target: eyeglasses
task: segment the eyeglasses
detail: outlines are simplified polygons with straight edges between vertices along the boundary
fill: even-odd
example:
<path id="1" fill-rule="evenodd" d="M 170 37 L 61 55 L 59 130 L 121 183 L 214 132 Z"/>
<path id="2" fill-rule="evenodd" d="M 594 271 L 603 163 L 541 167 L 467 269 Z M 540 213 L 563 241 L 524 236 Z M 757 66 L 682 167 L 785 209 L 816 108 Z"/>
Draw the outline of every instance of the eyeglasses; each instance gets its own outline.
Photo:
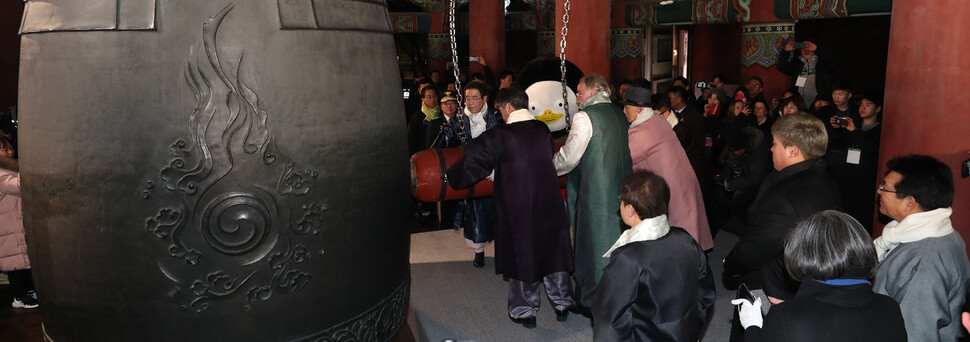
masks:
<path id="1" fill-rule="evenodd" d="M 886 184 L 885 181 L 882 181 L 878 187 L 878 191 L 882 192 L 886 192 L 891 193 L 898 194 L 898 192 L 894 190 L 889 190 L 885 189 Z"/>
<path id="2" fill-rule="evenodd" d="M 467 96 L 466 99 L 469 100 L 477 101 L 482 99 L 482 97 L 478 96 Z"/>

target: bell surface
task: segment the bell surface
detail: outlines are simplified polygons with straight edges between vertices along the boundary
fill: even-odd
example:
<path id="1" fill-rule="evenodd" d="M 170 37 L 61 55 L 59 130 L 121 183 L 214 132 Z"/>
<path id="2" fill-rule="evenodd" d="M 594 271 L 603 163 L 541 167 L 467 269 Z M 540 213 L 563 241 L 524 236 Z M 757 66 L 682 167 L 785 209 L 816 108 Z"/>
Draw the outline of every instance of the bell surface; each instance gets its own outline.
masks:
<path id="1" fill-rule="evenodd" d="M 292 0 L 262 1 L 48 0 L 27 2 L 22 25 L 19 142 L 24 217 L 35 284 L 40 298 L 45 334 L 55 341 L 385 341 L 405 323 L 409 299 L 408 164 L 404 130 L 399 121 L 403 108 L 393 35 L 384 0 Z"/>

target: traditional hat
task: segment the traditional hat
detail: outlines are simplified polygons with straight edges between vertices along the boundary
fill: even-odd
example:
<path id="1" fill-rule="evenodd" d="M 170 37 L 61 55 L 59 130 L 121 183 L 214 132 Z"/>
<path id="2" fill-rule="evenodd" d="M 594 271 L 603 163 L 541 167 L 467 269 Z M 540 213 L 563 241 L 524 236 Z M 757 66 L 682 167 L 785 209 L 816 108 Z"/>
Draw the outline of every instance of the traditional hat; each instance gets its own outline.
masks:
<path id="1" fill-rule="evenodd" d="M 630 87 L 625 93 L 625 97 L 623 103 L 625 105 L 629 105 L 639 107 L 651 107 L 652 102 L 651 98 L 651 94 L 650 90 L 644 88 L 638 87 Z"/>

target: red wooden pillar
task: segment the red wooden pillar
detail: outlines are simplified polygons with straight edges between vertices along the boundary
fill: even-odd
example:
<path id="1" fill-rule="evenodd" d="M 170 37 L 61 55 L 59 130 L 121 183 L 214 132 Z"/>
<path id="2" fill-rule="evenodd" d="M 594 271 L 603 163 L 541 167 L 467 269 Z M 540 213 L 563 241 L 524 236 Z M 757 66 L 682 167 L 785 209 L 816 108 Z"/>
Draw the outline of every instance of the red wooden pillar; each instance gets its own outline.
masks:
<path id="1" fill-rule="evenodd" d="M 469 2 L 469 56 L 482 56 L 489 67 L 496 73 L 504 71 L 506 50 L 505 39 L 505 13 L 504 8 L 505 4 L 503 0 L 477 0 Z M 480 63 L 470 62 L 471 73 L 483 71 Z"/>
<path id="2" fill-rule="evenodd" d="M 575 64 L 585 73 L 597 73 L 607 78 L 611 76 L 610 63 L 610 49 L 611 5 L 610 0 L 570 0 L 570 19 L 568 25 L 568 30 L 566 54 L 566 58 Z M 563 25 L 564 4 L 565 0 L 556 0 L 556 54 L 557 58 L 560 51 L 561 32 Z"/>
<path id="3" fill-rule="evenodd" d="M 892 12 L 881 140 L 879 180 L 886 171 L 885 162 L 894 157 L 909 154 L 931 155 L 952 166 L 956 188 L 953 209 L 952 223 L 965 239 L 970 239 L 970 178 L 964 179 L 960 176 L 959 162 L 970 157 L 970 107 L 964 99 L 967 80 L 970 79 L 970 69 L 966 66 L 970 49 L 970 40 L 966 34 L 970 29 L 970 20 L 966 20 L 966 13 L 970 13 L 970 2 L 963 0 L 938 0 L 931 3 L 920 0 L 894 0 Z M 880 235 L 882 227 L 875 227 L 875 236 Z"/>

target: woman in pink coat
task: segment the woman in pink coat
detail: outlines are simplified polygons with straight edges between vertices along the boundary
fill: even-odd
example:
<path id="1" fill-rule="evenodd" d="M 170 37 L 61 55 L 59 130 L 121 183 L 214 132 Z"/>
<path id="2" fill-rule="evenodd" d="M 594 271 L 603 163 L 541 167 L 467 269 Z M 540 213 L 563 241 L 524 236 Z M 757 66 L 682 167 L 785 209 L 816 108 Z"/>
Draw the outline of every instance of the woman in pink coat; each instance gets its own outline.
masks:
<path id="1" fill-rule="evenodd" d="M 683 122 L 676 122 L 676 115 L 671 115 L 669 105 L 664 103 L 658 103 L 653 106 L 656 110 L 651 109 L 651 98 L 650 91 L 640 87 L 631 87 L 626 91 L 624 112 L 631 124 L 629 131 L 629 146 L 634 170 L 649 170 L 664 178 L 670 189 L 670 198 L 668 214 L 668 221 L 671 226 L 683 228 L 693 237 L 704 250 L 713 249 L 713 240 L 706 214 L 700 187 L 690 162 L 672 127 Z"/>
<path id="2" fill-rule="evenodd" d="M 20 184 L 20 178 L 17 169 L 13 146 L 8 138 L 0 136 L 0 270 L 8 274 L 11 289 L 14 299 L 11 305 L 15 308 L 35 308 L 39 305 L 33 285 L 25 238 L 25 234 L 21 209 Z"/>

